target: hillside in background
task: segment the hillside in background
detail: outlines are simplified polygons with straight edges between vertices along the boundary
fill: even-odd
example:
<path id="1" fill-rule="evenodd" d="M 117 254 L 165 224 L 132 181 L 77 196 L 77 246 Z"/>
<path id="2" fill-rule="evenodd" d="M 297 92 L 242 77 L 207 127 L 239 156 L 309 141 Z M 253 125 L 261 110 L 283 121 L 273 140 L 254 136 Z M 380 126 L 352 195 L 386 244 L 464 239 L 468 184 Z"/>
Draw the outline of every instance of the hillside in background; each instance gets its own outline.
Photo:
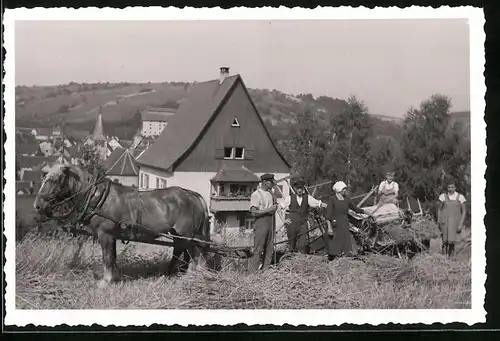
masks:
<path id="1" fill-rule="evenodd" d="M 68 130 L 81 135 L 92 130 L 98 111 L 102 110 L 105 132 L 129 140 L 140 126 L 140 111 L 150 107 L 177 107 L 185 97 L 191 83 L 175 82 L 135 84 L 127 83 L 111 83 L 83 84 L 71 83 L 66 85 L 52 86 L 16 87 L 16 125 L 20 127 L 51 127 L 64 121 Z M 288 136 L 290 123 L 295 122 L 298 113 L 309 110 L 325 123 L 334 115 L 338 114 L 346 103 L 344 100 L 323 96 L 315 97 L 310 94 L 290 95 L 276 90 L 258 89 L 249 89 L 250 94 L 276 139 Z M 378 137 L 391 137 L 399 139 L 402 118 L 372 114 L 374 134 Z M 453 115 L 455 120 L 461 121 L 466 129 L 470 129 L 470 112 L 461 112 Z"/>

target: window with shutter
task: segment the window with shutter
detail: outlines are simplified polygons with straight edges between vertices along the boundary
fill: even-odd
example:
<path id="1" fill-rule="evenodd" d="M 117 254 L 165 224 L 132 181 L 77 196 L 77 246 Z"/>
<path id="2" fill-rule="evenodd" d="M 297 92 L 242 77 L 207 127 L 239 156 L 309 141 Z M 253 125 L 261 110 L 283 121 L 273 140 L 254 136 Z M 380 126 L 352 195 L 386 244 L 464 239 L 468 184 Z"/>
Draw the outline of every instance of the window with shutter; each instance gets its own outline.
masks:
<path id="1" fill-rule="evenodd" d="M 215 152 L 215 158 L 218 159 L 223 159 L 224 157 L 224 149 L 222 148 L 218 149 L 216 149 Z"/>
<path id="2" fill-rule="evenodd" d="M 224 158 L 227 159 L 232 159 L 234 156 L 234 148 L 229 147 L 225 147 L 227 148 L 224 148 Z"/>
<path id="3" fill-rule="evenodd" d="M 254 154 L 255 150 L 250 148 L 246 148 L 244 154 L 244 158 L 248 160 L 250 160 L 254 158 Z"/>
<path id="4" fill-rule="evenodd" d="M 239 219 L 239 227 L 245 227 L 246 223 L 246 213 L 240 213 L 238 217 Z"/>
<path id="5" fill-rule="evenodd" d="M 238 147 L 235 148 L 234 157 L 236 159 L 244 159 L 244 148 Z"/>

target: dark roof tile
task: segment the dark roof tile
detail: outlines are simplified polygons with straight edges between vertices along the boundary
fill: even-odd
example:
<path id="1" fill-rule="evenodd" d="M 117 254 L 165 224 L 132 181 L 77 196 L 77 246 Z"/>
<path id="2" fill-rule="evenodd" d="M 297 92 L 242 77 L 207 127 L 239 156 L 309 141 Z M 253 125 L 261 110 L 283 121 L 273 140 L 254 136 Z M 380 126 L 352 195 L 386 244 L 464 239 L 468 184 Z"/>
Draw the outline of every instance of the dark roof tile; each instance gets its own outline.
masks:
<path id="1" fill-rule="evenodd" d="M 245 182 L 256 183 L 260 182 L 260 178 L 255 174 L 243 166 L 239 167 L 233 167 L 223 166 L 212 179 L 212 181 L 221 182 L 237 182 L 241 183 Z"/>
<path id="2" fill-rule="evenodd" d="M 221 85 L 218 80 L 214 80 L 195 84 L 190 88 L 186 99 L 179 107 L 176 114 L 171 117 L 168 124 L 162 132 L 157 141 L 146 150 L 138 160 L 139 163 L 148 166 L 164 169 L 170 168 L 195 142 L 219 106 L 239 77 L 237 74 L 236 76 L 227 77 Z"/>
<path id="3" fill-rule="evenodd" d="M 23 181 L 27 181 L 31 182 L 36 181 L 41 181 L 43 177 L 43 173 L 41 171 L 25 170 L 23 173 Z"/>
<path id="4" fill-rule="evenodd" d="M 167 109 L 163 108 L 155 109 L 157 108 L 153 108 L 151 109 L 145 110 L 145 111 L 141 113 L 141 117 L 142 121 L 155 121 L 168 122 L 171 118 L 176 113 L 176 109 Z"/>
<path id="5" fill-rule="evenodd" d="M 218 113 L 223 102 L 238 82 L 242 84 L 244 89 L 248 93 L 242 79 L 239 75 L 227 77 L 221 84 L 218 79 L 205 82 L 193 84 L 188 92 L 187 97 L 182 103 L 178 109 L 176 114 L 172 116 L 167 125 L 158 138 L 138 159 L 138 163 L 143 165 L 161 169 L 168 169 L 177 165 L 175 165 L 190 148 L 197 143 L 206 126 L 211 123 L 213 117 Z M 276 147 L 259 113 L 258 116 L 269 138 L 273 144 L 277 153 L 290 168 L 290 165 Z M 249 95 L 250 102 L 253 103 Z"/>
<path id="6" fill-rule="evenodd" d="M 38 144 L 32 143 L 16 143 L 16 145 L 15 150 L 16 148 L 16 153 L 23 155 L 31 155 L 37 153 L 37 152 L 39 149 L 39 148 Z"/>
<path id="7" fill-rule="evenodd" d="M 36 156 L 18 155 L 19 160 L 19 164 L 21 168 L 31 168 L 35 166 L 40 165 L 46 162 L 53 162 L 57 160 L 58 156 L 54 155 L 48 156 L 47 157 L 43 156 Z"/>
<path id="8" fill-rule="evenodd" d="M 103 164 L 103 166 L 106 170 L 106 175 L 125 176 L 138 176 L 138 169 L 135 158 L 132 155 L 129 150 L 119 147 L 117 147 L 106 160 Z"/>

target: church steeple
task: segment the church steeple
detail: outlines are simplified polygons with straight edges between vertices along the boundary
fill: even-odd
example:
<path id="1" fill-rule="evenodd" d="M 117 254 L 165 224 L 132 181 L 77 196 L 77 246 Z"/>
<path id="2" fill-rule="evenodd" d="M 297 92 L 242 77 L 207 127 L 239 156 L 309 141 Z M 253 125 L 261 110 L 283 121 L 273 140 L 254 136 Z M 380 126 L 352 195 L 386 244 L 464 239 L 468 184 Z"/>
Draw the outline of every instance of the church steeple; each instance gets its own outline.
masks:
<path id="1" fill-rule="evenodd" d="M 96 121 L 96 125 L 95 125 L 92 137 L 94 141 L 106 141 L 103 130 L 102 113 L 102 107 L 100 107 L 99 110 Z"/>
<path id="2" fill-rule="evenodd" d="M 102 111 L 102 107 L 100 107 L 99 110 L 97 117 L 96 122 L 92 136 L 92 139 L 93 143 L 97 149 L 97 151 L 100 155 L 101 159 L 104 160 L 107 158 L 107 142 L 106 138 L 104 134 L 103 128 Z"/>

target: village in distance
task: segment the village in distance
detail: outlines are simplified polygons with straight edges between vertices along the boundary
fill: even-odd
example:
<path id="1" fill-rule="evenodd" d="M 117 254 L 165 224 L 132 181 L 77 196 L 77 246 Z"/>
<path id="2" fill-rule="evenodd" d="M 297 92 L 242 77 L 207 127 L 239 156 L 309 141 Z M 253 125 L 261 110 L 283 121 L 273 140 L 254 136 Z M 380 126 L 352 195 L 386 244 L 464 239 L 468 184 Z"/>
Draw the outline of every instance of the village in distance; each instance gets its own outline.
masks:
<path id="1" fill-rule="evenodd" d="M 241 273 L 241 261 L 224 260 L 215 276 L 217 280 L 196 282 L 196 274 L 189 274 L 170 283 L 169 293 L 159 297 L 146 294 L 159 286 L 151 280 L 160 273 L 169 251 L 156 246 L 119 244 L 119 261 L 123 276 L 137 280 L 126 283 L 131 291 L 112 288 L 110 296 L 90 302 L 87 296 L 97 292 L 81 279 L 70 279 L 73 289 L 53 283 L 40 284 L 40 296 L 22 282 L 34 276 L 66 276 L 76 268 L 85 278 L 94 276 L 93 263 L 97 259 L 91 242 L 65 237 L 53 240 L 49 251 L 37 237 L 33 226 L 16 223 L 16 265 L 23 270 L 17 272 L 16 287 L 21 298 L 16 305 L 25 308 L 71 309 L 134 308 L 267 308 L 470 308 L 470 205 L 468 200 L 466 227 L 453 259 L 441 254 L 434 207 L 438 196 L 443 190 L 443 177 L 450 174 L 457 179 L 457 187 L 466 197 L 470 198 L 470 111 L 453 111 L 452 99 L 440 94 L 429 94 L 420 105 L 397 117 L 372 113 L 361 98 L 354 96 L 344 99 L 308 94 L 288 94 L 275 89 L 250 89 L 245 84 L 245 75 L 231 74 L 230 67 L 222 66 L 211 79 L 192 83 L 171 81 L 162 83 L 72 83 L 55 86 L 16 86 L 16 211 L 33 211 L 32 198 L 39 190 L 45 175 L 58 165 L 69 164 L 102 169 L 112 181 L 144 191 L 172 186 L 186 187 L 201 194 L 215 218 L 211 228 L 214 235 L 228 245 L 253 245 L 252 220 L 248 218 L 251 193 L 258 187 L 261 175 L 272 172 L 277 180 L 299 174 L 309 186 L 340 180 L 348 182 L 351 196 L 362 196 L 383 180 L 387 170 L 394 171 L 408 209 L 418 211 L 419 219 L 434 232 L 428 251 L 420 253 L 411 261 L 404 257 L 372 255 L 365 259 L 340 259 L 330 263 L 319 261 L 311 255 L 298 255 L 277 264 L 276 273 L 264 272 L 256 275 Z M 331 185 L 319 187 L 314 195 L 324 201 L 331 195 Z M 436 119 L 430 126 L 417 128 L 412 122 L 423 117 Z M 297 271 L 311 280 L 306 284 L 293 282 L 292 271 Z M 278 183 L 280 193 L 290 193 L 289 182 Z M 275 284 L 269 292 L 262 292 L 262 281 Z M 368 294 L 375 281 L 380 288 L 376 294 Z M 63 244 L 65 248 L 56 255 L 50 252 Z M 181 281 L 192 281 L 193 285 L 188 291 Z M 147 289 L 137 297 L 137 285 Z M 61 293 L 55 296 L 51 294 L 56 287 Z M 79 253 L 77 265 L 71 263 Z M 348 292 L 361 293 L 350 297 Z M 207 297 L 206 301 L 192 298 Z"/>

